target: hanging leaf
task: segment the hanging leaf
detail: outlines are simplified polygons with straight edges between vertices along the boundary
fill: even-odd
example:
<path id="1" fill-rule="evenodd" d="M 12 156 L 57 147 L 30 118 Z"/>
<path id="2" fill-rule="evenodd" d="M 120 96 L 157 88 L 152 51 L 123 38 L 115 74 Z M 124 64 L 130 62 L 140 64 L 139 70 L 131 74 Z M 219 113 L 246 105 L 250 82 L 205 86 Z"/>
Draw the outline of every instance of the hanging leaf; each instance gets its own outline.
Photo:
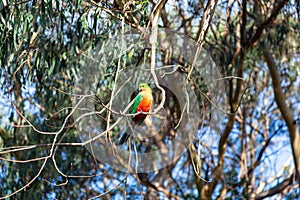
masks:
<path id="1" fill-rule="evenodd" d="M 48 71 L 48 75 L 49 77 L 52 73 L 55 67 L 56 59 L 54 56 L 51 63 L 51 66 L 49 70 Z"/>
<path id="2" fill-rule="evenodd" d="M 128 58 L 131 59 L 134 53 L 134 49 L 130 49 L 132 50 L 128 53 Z"/>

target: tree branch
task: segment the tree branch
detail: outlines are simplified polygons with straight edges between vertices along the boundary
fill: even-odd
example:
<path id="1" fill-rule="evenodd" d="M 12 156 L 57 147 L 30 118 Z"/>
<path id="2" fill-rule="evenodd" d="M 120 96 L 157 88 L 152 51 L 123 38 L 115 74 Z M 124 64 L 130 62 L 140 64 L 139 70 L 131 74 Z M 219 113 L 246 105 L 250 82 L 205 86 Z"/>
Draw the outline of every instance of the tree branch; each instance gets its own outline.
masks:
<path id="1" fill-rule="evenodd" d="M 295 177 L 295 174 L 292 174 L 291 176 L 283 181 L 279 184 L 268 190 L 261 193 L 255 197 L 255 200 L 261 200 L 279 193 L 279 191 L 282 191 L 283 190 L 290 185 L 293 181 Z"/>
<path id="2" fill-rule="evenodd" d="M 273 11 L 269 17 L 262 23 L 261 24 L 257 29 L 257 30 L 252 38 L 246 46 L 247 49 L 253 46 L 260 38 L 262 34 L 265 29 L 266 28 L 272 23 L 279 13 L 283 7 L 288 1 L 289 0 L 281 0 L 277 5 L 273 10 Z"/>
<path id="3" fill-rule="evenodd" d="M 288 107 L 285 101 L 286 98 L 283 92 L 280 82 L 280 74 L 279 74 L 277 69 L 276 68 L 276 64 L 268 48 L 264 42 L 263 47 L 263 51 L 264 57 L 267 63 L 272 80 L 273 89 L 276 103 L 280 111 L 282 116 L 285 121 L 289 131 L 290 141 L 292 149 L 297 176 L 298 178 L 299 183 L 300 181 L 300 148 L 299 144 L 300 144 L 299 130 L 297 129 L 297 125 L 291 110 Z"/>

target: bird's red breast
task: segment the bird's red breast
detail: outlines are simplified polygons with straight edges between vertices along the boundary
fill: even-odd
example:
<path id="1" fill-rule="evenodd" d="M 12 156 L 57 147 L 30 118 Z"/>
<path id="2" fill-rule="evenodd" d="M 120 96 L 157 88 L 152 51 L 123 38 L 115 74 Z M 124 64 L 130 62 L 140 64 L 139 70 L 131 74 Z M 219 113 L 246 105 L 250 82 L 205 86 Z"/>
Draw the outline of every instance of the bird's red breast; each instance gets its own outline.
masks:
<path id="1" fill-rule="evenodd" d="M 137 112 L 141 111 L 143 112 L 147 112 L 149 111 L 152 104 L 152 100 L 148 98 L 143 97 L 140 103 L 137 108 Z"/>

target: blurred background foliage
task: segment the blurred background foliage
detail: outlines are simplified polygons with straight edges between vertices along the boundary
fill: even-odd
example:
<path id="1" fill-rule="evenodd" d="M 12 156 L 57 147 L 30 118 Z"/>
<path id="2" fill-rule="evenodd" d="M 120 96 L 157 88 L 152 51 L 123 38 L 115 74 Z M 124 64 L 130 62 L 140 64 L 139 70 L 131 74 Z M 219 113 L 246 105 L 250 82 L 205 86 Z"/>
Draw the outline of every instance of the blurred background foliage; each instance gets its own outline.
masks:
<path id="1" fill-rule="evenodd" d="M 243 77 L 246 81 L 230 78 L 224 80 L 226 87 L 224 91 L 228 97 L 228 112 L 236 112 L 234 116 L 228 114 L 224 129 L 220 131 L 220 138 L 208 155 L 197 155 L 199 147 L 197 139 L 192 143 L 190 149 L 183 154 L 177 162 L 162 170 L 148 174 L 130 175 L 125 179 L 125 174 L 95 161 L 92 155 L 81 146 L 63 145 L 57 146 L 55 163 L 50 157 L 39 177 L 27 187 L 12 197 L 18 199 L 85 199 L 102 194 L 106 199 L 135 198 L 156 199 L 160 198 L 191 199 L 261 199 L 271 196 L 281 199 L 298 199 L 300 193 L 292 155 L 290 136 L 286 121 L 274 97 L 272 79 L 267 66 L 264 51 L 271 52 L 281 78 L 280 83 L 289 112 L 294 116 L 295 126 L 299 129 L 300 102 L 299 98 L 300 72 L 299 62 L 300 32 L 300 5 L 298 1 L 250 0 L 220 0 L 214 8 L 212 1 L 187 1 L 175 0 L 166 2 L 161 12 L 159 27 L 171 28 L 198 41 L 200 33 L 205 32 L 204 47 L 211 55 L 223 77 Z M 126 24 L 139 30 L 150 25 L 150 15 L 156 2 L 147 0 L 139 1 L 103 1 L 35 0 L 13 1 L 0 0 L 0 64 L 1 68 L 0 87 L 1 100 L 0 121 L 0 197 L 5 196 L 21 188 L 33 179 L 44 163 L 44 159 L 29 161 L 49 155 L 50 146 L 55 136 L 39 134 L 32 127 L 21 127 L 27 124 L 22 115 L 40 131 L 58 131 L 69 113 L 73 98 L 67 93 L 73 93 L 74 79 L 82 73 L 81 69 L 83 57 L 96 46 L 104 42 L 121 28 L 122 18 Z M 80 143 L 77 131 L 71 126 L 67 126 L 56 140 L 62 143 Z M 108 100 L 112 89 L 114 76 L 103 76 L 100 85 L 103 99 Z M 207 32 L 201 24 L 204 14 L 211 6 L 214 13 Z M 196 88 L 205 90 L 201 84 L 201 76 L 193 72 L 191 84 Z M 39 145 L 35 148 L 5 153 L 13 147 Z M 115 65 L 109 65 L 105 73 L 115 73 Z M 212 182 L 207 183 L 198 177 L 197 172 L 202 177 Z M 26 163 L 14 162 L 12 160 L 30 160 Z M 178 57 L 173 63 L 181 63 Z M 71 125 L 73 120 L 69 120 L 66 124 Z M 131 57 L 136 55 L 123 55 L 127 58 Z M 199 103 L 201 94 L 198 90 Z M 62 171 L 56 170 L 55 165 Z"/>

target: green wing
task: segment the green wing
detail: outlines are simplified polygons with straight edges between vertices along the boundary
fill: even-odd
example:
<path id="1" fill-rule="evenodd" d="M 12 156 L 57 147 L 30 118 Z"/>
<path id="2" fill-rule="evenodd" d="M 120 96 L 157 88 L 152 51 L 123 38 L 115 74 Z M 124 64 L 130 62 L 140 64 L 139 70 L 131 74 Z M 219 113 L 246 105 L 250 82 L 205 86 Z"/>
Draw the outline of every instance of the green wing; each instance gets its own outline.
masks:
<path id="1" fill-rule="evenodd" d="M 137 108 L 140 103 L 142 100 L 142 95 L 139 93 L 135 98 L 132 108 L 130 114 L 132 114 L 136 113 Z"/>

